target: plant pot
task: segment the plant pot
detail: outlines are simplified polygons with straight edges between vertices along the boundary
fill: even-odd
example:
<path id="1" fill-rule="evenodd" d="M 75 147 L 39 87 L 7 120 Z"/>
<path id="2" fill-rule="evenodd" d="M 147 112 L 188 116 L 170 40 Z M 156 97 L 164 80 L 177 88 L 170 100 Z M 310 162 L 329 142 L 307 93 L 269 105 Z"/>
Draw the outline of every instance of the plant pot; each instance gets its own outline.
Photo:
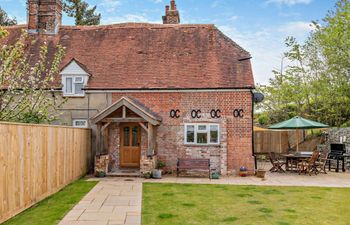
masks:
<path id="1" fill-rule="evenodd" d="M 239 176 L 244 177 L 248 176 L 248 171 L 240 171 L 239 174 Z"/>
<path id="2" fill-rule="evenodd" d="M 162 177 L 162 171 L 157 169 L 156 169 L 152 171 L 152 178 L 157 179 L 161 179 Z"/>
<path id="3" fill-rule="evenodd" d="M 219 173 L 215 172 L 211 174 L 211 179 L 219 179 L 220 177 Z"/>
<path id="4" fill-rule="evenodd" d="M 266 170 L 257 170 L 256 172 L 256 176 L 259 178 L 265 178 Z"/>
<path id="5" fill-rule="evenodd" d="M 148 172 L 144 174 L 144 178 L 146 179 L 150 179 L 152 177 L 150 172 Z"/>
<path id="6" fill-rule="evenodd" d="M 101 178 L 106 176 L 105 172 L 103 171 L 98 171 L 96 175 L 98 175 L 96 176 Z"/>

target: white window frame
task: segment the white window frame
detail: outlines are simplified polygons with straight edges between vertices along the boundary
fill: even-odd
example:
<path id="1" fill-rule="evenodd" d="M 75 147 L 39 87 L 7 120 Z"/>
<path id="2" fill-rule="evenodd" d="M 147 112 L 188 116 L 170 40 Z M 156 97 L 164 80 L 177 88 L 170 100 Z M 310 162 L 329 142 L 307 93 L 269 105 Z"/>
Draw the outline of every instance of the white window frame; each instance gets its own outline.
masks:
<path id="1" fill-rule="evenodd" d="M 76 93 L 76 84 L 83 84 L 84 87 L 86 84 L 86 76 L 82 75 L 64 75 L 63 77 L 62 75 L 63 85 L 63 95 L 66 96 L 72 96 L 83 97 L 85 96 L 85 92 L 83 89 L 82 93 Z M 71 93 L 66 92 L 67 83 L 67 79 L 70 78 L 72 79 L 72 92 L 69 92 Z M 79 79 L 81 79 L 81 81 L 76 81 Z"/>
<path id="2" fill-rule="evenodd" d="M 185 123 L 184 126 L 185 126 L 184 133 L 184 144 L 187 145 L 194 145 L 205 146 L 216 145 L 214 146 L 220 145 L 220 125 L 216 123 Z M 217 126 L 218 130 L 218 138 L 216 143 L 210 142 L 210 126 Z M 194 142 L 187 142 L 187 136 L 188 126 L 194 126 Z M 197 143 L 197 134 L 199 133 L 207 133 L 207 139 L 208 143 Z M 206 126 L 206 130 L 199 130 L 198 127 L 200 126 L 204 126 L 204 125 Z"/>
<path id="3" fill-rule="evenodd" d="M 88 120 L 86 119 L 73 119 L 72 125 L 74 126 L 72 127 L 81 128 L 88 128 Z M 83 126 L 76 125 L 76 122 L 85 122 L 86 124 L 87 125 Z"/>

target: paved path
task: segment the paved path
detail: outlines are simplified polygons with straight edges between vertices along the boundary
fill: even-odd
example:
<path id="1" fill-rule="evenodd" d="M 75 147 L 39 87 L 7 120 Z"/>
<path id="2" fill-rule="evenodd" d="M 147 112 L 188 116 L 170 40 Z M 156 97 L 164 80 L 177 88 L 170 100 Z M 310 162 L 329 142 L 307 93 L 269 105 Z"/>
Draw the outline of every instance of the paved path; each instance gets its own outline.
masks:
<path id="1" fill-rule="evenodd" d="M 141 225 L 141 212 L 142 190 L 142 184 L 140 180 L 132 181 L 128 181 L 125 179 L 102 179 L 63 219 L 58 225 Z"/>
<path id="2" fill-rule="evenodd" d="M 146 180 L 138 178 L 126 179 L 128 178 L 105 178 L 99 179 L 95 178 L 89 179 L 100 181 L 62 220 L 59 225 L 141 225 L 142 182 L 181 183 L 206 184 L 252 185 L 301 186 L 339 187 L 350 187 L 350 172 L 346 173 L 338 173 L 320 174 L 316 176 L 300 175 L 293 173 L 268 173 L 265 180 L 254 177 L 223 177 L 218 180 L 211 180 L 204 178 L 166 177 L 160 180 Z"/>

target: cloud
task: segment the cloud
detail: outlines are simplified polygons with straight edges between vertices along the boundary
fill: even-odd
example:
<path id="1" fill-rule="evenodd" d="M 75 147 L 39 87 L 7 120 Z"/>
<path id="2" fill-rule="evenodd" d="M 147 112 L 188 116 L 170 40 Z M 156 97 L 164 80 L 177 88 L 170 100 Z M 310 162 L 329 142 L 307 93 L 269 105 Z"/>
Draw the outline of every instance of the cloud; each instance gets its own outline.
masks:
<path id="1" fill-rule="evenodd" d="M 219 6 L 220 3 L 219 0 L 217 0 L 213 1 L 213 3 L 211 5 L 212 8 L 217 8 L 215 7 Z"/>
<path id="2" fill-rule="evenodd" d="M 223 26 L 218 26 L 218 28 L 234 41 L 248 51 L 249 51 L 252 56 L 252 63 L 255 80 L 255 82 L 265 84 L 269 81 L 268 80 L 272 75 L 272 69 L 278 69 L 281 61 L 281 57 L 283 52 L 285 51 L 285 47 L 283 43 L 285 37 L 282 35 L 277 37 L 274 30 L 269 28 L 264 28 L 248 30 L 245 31 L 237 29 L 237 28 L 231 25 L 225 25 Z"/>
<path id="3" fill-rule="evenodd" d="M 310 22 L 300 21 L 296 21 L 292 22 L 289 22 L 279 27 L 278 31 L 281 32 L 287 36 L 304 37 L 311 31 L 315 29 L 315 28 Z"/>
<path id="4" fill-rule="evenodd" d="M 292 6 L 298 4 L 306 4 L 306 5 L 311 3 L 314 0 L 268 0 L 264 3 L 268 4 L 272 4 L 285 5 Z"/>
<path id="5" fill-rule="evenodd" d="M 218 26 L 218 28 L 234 41 L 252 54 L 252 63 L 255 80 L 255 82 L 265 85 L 272 76 L 272 69 L 279 70 L 281 63 L 283 53 L 287 50 L 284 41 L 287 36 L 294 36 L 300 41 L 304 41 L 310 31 L 314 29 L 309 22 L 301 21 L 292 21 L 276 27 L 273 26 L 269 27 L 257 27 L 245 30 L 239 29 L 233 24 Z M 284 67 L 290 65 L 290 61 L 284 60 Z"/>
<path id="6" fill-rule="evenodd" d="M 102 24 L 111 24 L 120 23 L 131 22 L 150 23 L 159 23 L 163 22 L 160 20 L 154 21 L 155 20 L 150 20 L 146 15 L 142 14 L 125 14 L 125 15 L 114 17 L 110 17 L 102 18 Z"/>
<path id="7" fill-rule="evenodd" d="M 230 21 L 234 21 L 238 20 L 239 17 L 237 16 L 231 16 L 231 17 L 227 19 Z"/>
<path id="8" fill-rule="evenodd" d="M 103 0 L 100 4 L 106 11 L 107 12 L 115 12 L 117 8 L 121 5 L 121 2 L 116 0 Z"/>
<path id="9" fill-rule="evenodd" d="M 157 3 L 162 3 L 164 1 L 162 0 L 151 0 L 152 2 Z"/>

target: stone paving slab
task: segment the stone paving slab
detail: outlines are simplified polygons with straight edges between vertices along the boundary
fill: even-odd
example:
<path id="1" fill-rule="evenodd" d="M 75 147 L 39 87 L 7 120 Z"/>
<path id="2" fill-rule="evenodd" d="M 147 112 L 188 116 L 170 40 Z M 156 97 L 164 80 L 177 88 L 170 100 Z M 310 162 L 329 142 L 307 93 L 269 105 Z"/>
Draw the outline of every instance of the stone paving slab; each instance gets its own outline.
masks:
<path id="1" fill-rule="evenodd" d="M 101 179 L 99 183 L 69 212 L 68 212 L 59 225 L 141 225 L 141 213 L 142 191 L 142 184 L 139 179 L 135 179 L 135 181 L 125 181 L 126 179 L 118 178 L 120 179 Z"/>

